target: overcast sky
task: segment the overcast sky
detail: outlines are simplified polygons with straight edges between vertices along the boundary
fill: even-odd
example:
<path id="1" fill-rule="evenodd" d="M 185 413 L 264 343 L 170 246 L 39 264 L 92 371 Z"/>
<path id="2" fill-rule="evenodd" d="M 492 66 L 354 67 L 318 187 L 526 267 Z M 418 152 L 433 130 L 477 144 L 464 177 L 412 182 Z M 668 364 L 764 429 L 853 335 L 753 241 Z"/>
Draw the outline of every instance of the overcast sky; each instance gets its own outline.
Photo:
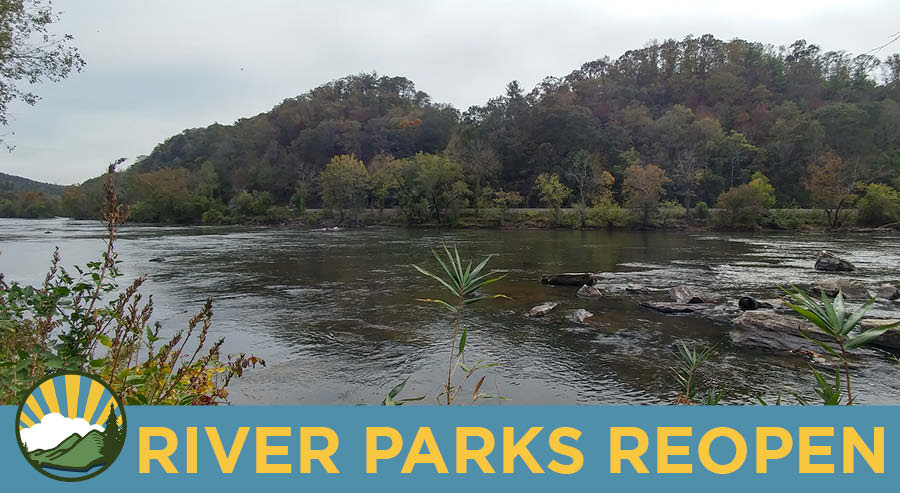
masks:
<path id="1" fill-rule="evenodd" d="M 114 158 L 148 154 L 158 142 L 185 129 L 233 121 L 268 110 L 281 101 L 348 73 L 371 72 L 408 77 L 437 102 L 449 103 L 462 110 L 500 94 L 507 82 L 516 79 L 528 90 L 547 75 L 565 75 L 585 62 L 607 55 L 614 58 L 651 40 L 710 33 L 721 39 L 740 38 L 783 46 L 801 38 L 827 49 L 864 53 L 880 45 L 900 29 L 900 2 L 894 1 L 684 1 L 392 1 L 224 1 L 174 0 L 134 1 L 55 0 L 56 7 L 63 12 L 57 31 L 72 34 L 87 64 L 85 70 L 60 83 L 37 88 L 43 99 L 34 107 L 13 105 L 6 139 L 16 147 L 12 153 L 0 152 L 0 171 L 66 185 L 98 175 Z M 900 50 L 900 41 L 876 54 L 882 58 Z"/>

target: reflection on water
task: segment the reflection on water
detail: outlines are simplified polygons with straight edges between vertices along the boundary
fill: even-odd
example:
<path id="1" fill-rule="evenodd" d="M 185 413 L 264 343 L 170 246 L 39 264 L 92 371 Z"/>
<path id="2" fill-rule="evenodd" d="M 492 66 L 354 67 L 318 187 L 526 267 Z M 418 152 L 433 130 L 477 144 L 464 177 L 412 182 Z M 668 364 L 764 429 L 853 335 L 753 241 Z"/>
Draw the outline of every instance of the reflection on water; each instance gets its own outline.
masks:
<path id="1" fill-rule="evenodd" d="M 669 370 L 672 344 L 679 339 L 721 345 L 710 366 L 709 377 L 729 391 L 729 402 L 750 403 L 752 395 L 794 391 L 813 397 L 805 359 L 744 349 L 729 344 L 727 326 L 695 318 L 666 316 L 645 310 L 620 288 L 631 282 L 659 288 L 688 283 L 732 299 L 743 294 L 775 297 L 778 285 L 807 284 L 826 276 L 811 269 L 816 251 L 828 248 L 847 258 L 861 268 L 851 276 L 872 285 L 900 280 L 900 239 L 894 236 L 754 235 L 580 231 L 470 231 L 374 229 L 321 232 L 293 229 L 237 227 L 150 227 L 134 225 L 122 229 L 119 252 L 126 275 L 148 274 L 147 291 L 153 293 L 157 316 L 170 332 L 183 325 L 208 296 L 214 298 L 216 335 L 227 337 L 226 350 L 246 350 L 268 359 L 269 368 L 251 372 L 233 386 L 231 398 L 236 403 L 293 404 L 377 404 L 391 387 L 411 374 L 407 395 L 435 394 L 446 371 L 450 332 L 443 311 L 416 303 L 414 298 L 443 296 L 442 292 L 408 266 L 412 263 L 434 264 L 428 253 L 443 241 L 456 243 L 464 256 L 496 255 L 490 266 L 508 271 L 510 276 L 494 288 L 514 298 L 476 304 L 465 322 L 470 329 L 468 355 L 502 364 L 487 380 L 488 392 L 508 396 L 513 404 L 649 404 L 670 402 L 676 393 Z M 9 279 L 40 283 L 53 247 L 60 246 L 66 266 L 100 257 L 103 230 L 98 223 L 63 220 L 29 221 L 0 219 L 0 269 Z M 860 403 L 900 403 L 900 367 L 885 357 L 856 372 Z M 602 274 L 607 295 L 599 299 L 577 299 L 574 287 L 551 287 L 538 283 L 541 273 L 588 271 Z M 543 301 L 559 301 L 560 307 L 544 319 L 526 319 L 521 313 Z M 582 307 L 596 314 L 590 326 L 571 322 L 571 312 Z M 876 306 L 875 315 L 897 314 L 900 304 Z"/>

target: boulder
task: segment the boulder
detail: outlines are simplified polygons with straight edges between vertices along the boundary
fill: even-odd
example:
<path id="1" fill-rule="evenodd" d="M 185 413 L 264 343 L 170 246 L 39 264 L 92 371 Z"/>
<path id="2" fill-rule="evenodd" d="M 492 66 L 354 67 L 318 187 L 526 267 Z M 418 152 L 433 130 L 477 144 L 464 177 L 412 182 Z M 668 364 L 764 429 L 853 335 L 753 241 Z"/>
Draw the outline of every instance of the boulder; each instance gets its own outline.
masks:
<path id="1" fill-rule="evenodd" d="M 528 311 L 527 316 L 532 317 L 541 317 L 549 313 L 555 309 L 559 304 L 555 302 L 546 302 L 535 306 Z"/>
<path id="2" fill-rule="evenodd" d="M 842 272 L 847 272 L 856 270 L 855 266 L 851 263 L 827 251 L 823 251 L 818 254 L 814 268 L 819 271 Z"/>
<path id="3" fill-rule="evenodd" d="M 648 288 L 646 286 L 634 284 L 628 284 L 625 289 L 626 293 L 641 295 L 649 295 L 652 291 Z"/>
<path id="4" fill-rule="evenodd" d="M 732 342 L 736 344 L 779 351 L 790 351 L 803 350 L 817 352 L 823 352 L 822 348 L 803 337 L 800 330 L 805 331 L 809 336 L 824 341 L 828 340 L 826 335 L 813 325 L 801 318 L 761 311 L 745 311 L 742 315 L 732 320 L 732 329 L 729 334 Z"/>
<path id="5" fill-rule="evenodd" d="M 684 285 L 678 285 L 669 289 L 670 294 L 678 303 L 691 304 L 697 304 L 706 302 L 692 287 Z"/>
<path id="6" fill-rule="evenodd" d="M 578 323 L 584 324 L 586 321 L 594 316 L 594 314 L 584 309 L 576 309 L 573 314 L 573 320 Z"/>
<path id="7" fill-rule="evenodd" d="M 900 289 L 893 285 L 885 284 L 877 288 L 876 295 L 879 298 L 889 300 L 893 300 L 900 299 Z"/>
<path id="8" fill-rule="evenodd" d="M 543 274 L 540 281 L 545 284 L 556 285 L 569 285 L 573 286 L 590 285 L 594 284 L 594 277 L 589 273 L 564 273 L 560 274 Z"/>
<path id="9" fill-rule="evenodd" d="M 694 313 L 704 308 L 708 308 L 715 305 L 701 304 L 690 304 L 670 302 L 659 302 L 647 301 L 639 304 L 643 307 L 664 313 L 670 314 L 679 313 Z"/>
<path id="10" fill-rule="evenodd" d="M 874 340 L 872 344 L 896 349 L 900 349 L 900 329 L 896 328 L 889 330 Z M 865 318 L 860 321 L 860 329 L 864 331 L 875 328 L 900 322 L 900 320 L 894 319 L 887 319 Z"/>
<path id="11" fill-rule="evenodd" d="M 761 309 L 773 309 L 775 306 L 768 302 L 760 300 L 756 300 L 755 298 L 749 296 L 745 296 L 740 298 L 738 304 L 739 308 L 743 311 L 747 311 Z"/>
<path id="12" fill-rule="evenodd" d="M 152 258 L 148 261 L 151 262 L 157 263 L 161 262 L 165 262 L 165 259 L 161 257 L 155 257 L 157 258 Z"/>
<path id="13" fill-rule="evenodd" d="M 602 296 L 602 291 L 598 287 L 585 284 L 577 291 L 577 296 L 582 297 L 590 298 L 591 297 L 598 297 Z"/>
<path id="14" fill-rule="evenodd" d="M 753 297 L 745 296 L 740 298 L 738 303 L 739 307 L 742 311 L 746 311 L 755 310 L 759 308 L 759 303 Z"/>
<path id="15" fill-rule="evenodd" d="M 818 282 L 813 288 L 813 291 L 818 294 L 823 292 L 827 295 L 833 297 L 839 292 L 843 293 L 843 297 L 848 300 L 867 300 L 871 298 L 871 294 L 860 281 L 848 279 L 829 279 Z"/>

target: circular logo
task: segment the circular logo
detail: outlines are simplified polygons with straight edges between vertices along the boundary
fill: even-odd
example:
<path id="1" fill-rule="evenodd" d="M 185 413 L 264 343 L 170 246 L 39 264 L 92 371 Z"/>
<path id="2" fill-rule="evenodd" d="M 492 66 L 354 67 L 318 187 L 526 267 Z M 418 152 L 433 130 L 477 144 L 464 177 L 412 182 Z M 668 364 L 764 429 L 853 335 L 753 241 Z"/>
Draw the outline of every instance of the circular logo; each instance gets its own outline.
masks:
<path id="1" fill-rule="evenodd" d="M 124 444 L 127 426 L 123 405 L 108 385 L 96 377 L 85 373 L 75 372 L 66 372 L 47 377 L 35 385 L 25 400 L 19 405 L 15 424 L 16 436 L 23 456 L 37 470 L 48 477 L 62 481 L 80 481 L 96 476 L 108 468 L 118 456 Z"/>

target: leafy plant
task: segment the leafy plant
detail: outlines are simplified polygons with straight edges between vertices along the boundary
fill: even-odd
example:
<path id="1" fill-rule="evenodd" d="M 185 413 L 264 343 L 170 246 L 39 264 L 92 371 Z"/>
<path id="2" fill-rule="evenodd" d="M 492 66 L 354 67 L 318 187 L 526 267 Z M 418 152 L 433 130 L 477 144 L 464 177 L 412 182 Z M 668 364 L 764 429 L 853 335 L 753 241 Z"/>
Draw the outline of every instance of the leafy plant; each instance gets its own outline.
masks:
<path id="1" fill-rule="evenodd" d="M 793 292 L 784 290 L 795 303 L 787 302 L 792 309 L 823 331 L 824 333 L 838 349 L 836 350 L 828 343 L 811 336 L 805 331 L 801 330 L 801 334 L 807 339 L 824 349 L 827 353 L 838 358 L 843 366 L 847 396 L 847 405 L 853 405 L 853 398 L 849 368 L 849 351 L 865 345 L 889 330 L 900 326 L 900 322 L 851 334 L 869 309 L 874 304 L 875 298 L 871 299 L 858 309 L 852 312 L 848 312 L 842 292 L 838 292 L 833 301 L 823 291 L 820 302 L 795 287 Z M 822 393 L 822 378 L 816 372 L 817 392 L 827 401 L 833 398 L 834 393 L 840 394 L 840 386 L 833 387 L 833 392 Z"/>
<path id="2" fill-rule="evenodd" d="M 699 349 L 679 340 L 673 353 L 675 357 L 675 366 L 670 367 L 681 387 L 682 391 L 676 399 L 676 403 L 693 404 L 699 388 L 699 371 L 716 349 L 716 345 L 709 346 Z M 717 404 L 724 396 L 724 392 L 718 392 L 714 389 L 710 389 L 705 399 L 705 403 Z"/>
<path id="3" fill-rule="evenodd" d="M 824 405 L 839 405 L 842 399 L 841 388 L 841 373 L 839 368 L 835 370 L 835 377 L 833 385 L 828 382 L 814 367 L 810 367 L 816 379 L 816 386 L 815 391 L 823 401 Z"/>
<path id="4" fill-rule="evenodd" d="M 495 276 L 496 271 L 482 273 L 492 256 L 487 256 L 473 268 L 472 260 L 465 263 L 461 260 L 455 245 L 452 252 L 443 244 L 444 258 L 432 249 L 432 254 L 444 271 L 447 277 L 443 278 L 417 265 L 412 265 L 417 271 L 437 281 L 452 294 L 453 298 L 449 302 L 438 299 L 420 299 L 419 301 L 438 304 L 452 313 L 453 333 L 450 346 L 450 358 L 446 385 L 444 390 L 438 397 L 444 396 L 446 405 L 451 405 L 466 383 L 477 371 L 495 366 L 495 364 L 480 361 L 470 366 L 465 363 L 463 358 L 468 338 L 468 329 L 462 326 L 462 312 L 467 305 L 490 299 L 509 298 L 502 294 L 481 294 L 481 289 L 504 278 L 506 274 Z M 473 403 L 480 398 L 497 398 L 497 396 L 479 393 L 483 378 L 477 383 L 473 399 Z M 454 385 L 453 378 L 457 367 L 465 373 L 459 384 Z"/>
<path id="5" fill-rule="evenodd" d="M 207 300 L 201 311 L 190 321 L 186 330 L 177 332 L 166 342 L 161 342 L 160 324 L 151 322 L 153 307 L 152 295 L 144 301 L 139 290 L 146 278 L 138 277 L 121 293 L 116 281 L 121 275 L 115 245 L 118 228 L 128 219 L 128 209 L 118 204 L 113 179 L 118 160 L 110 166 L 105 183 L 106 203 L 103 221 L 106 227 L 106 249 L 100 261 L 88 262 L 85 267 L 74 267 L 78 275 L 70 275 L 60 264 L 60 252 L 54 251 L 48 273 L 41 287 L 23 286 L 15 282 L 7 283 L 0 277 L 0 405 L 20 402 L 33 384 L 48 374 L 62 370 L 78 370 L 100 375 L 127 404 L 215 404 L 227 398 L 226 388 L 232 377 L 241 375 L 244 369 L 265 362 L 255 357 L 242 354 L 223 358 L 220 352 L 223 339 L 206 346 L 213 313 L 211 300 Z"/>
<path id="6" fill-rule="evenodd" d="M 419 401 L 425 399 L 424 395 L 419 397 L 398 399 L 396 398 L 403 390 L 409 379 L 408 376 L 404 381 L 394 387 L 385 397 L 381 404 L 383 406 L 400 406 L 408 402 Z"/>

